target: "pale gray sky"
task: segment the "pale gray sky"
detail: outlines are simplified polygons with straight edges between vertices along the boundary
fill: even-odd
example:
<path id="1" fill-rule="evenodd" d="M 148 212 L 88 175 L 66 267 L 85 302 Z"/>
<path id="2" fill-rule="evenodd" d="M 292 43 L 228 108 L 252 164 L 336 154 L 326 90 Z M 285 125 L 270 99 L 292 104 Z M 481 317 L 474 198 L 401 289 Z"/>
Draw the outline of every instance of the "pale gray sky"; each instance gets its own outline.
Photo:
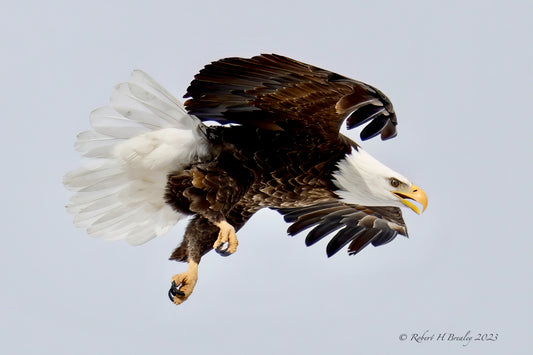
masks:
<path id="1" fill-rule="evenodd" d="M 531 109 L 533 76 L 532 1 L 276 1 L 132 1 L 7 1 L 2 2 L 0 39 L 2 63 L 0 67 L 2 115 L 2 214 L 3 236 L 0 305 L 0 353 L 11 354 L 415 354 L 529 354 L 533 352 L 532 251 L 531 215 L 533 146 Z M 106 104 L 113 85 L 128 79 L 131 69 L 141 68 L 179 97 L 195 74 L 206 63 L 227 56 L 250 56 L 264 52 L 282 54 L 370 83 L 385 92 L 394 103 L 399 121 L 399 135 L 395 140 L 365 142 L 363 147 L 390 167 L 406 175 L 423 188 L 429 196 L 429 209 L 421 216 L 404 211 L 411 238 L 399 238 L 380 248 L 369 247 L 353 258 L 343 252 L 328 260 L 324 242 L 306 249 L 303 235 L 287 238 L 283 218 L 271 211 L 259 212 L 239 234 L 239 252 L 226 259 L 210 253 L 201 262 L 199 282 L 191 299 L 176 308 L 166 296 L 171 276 L 185 269 L 185 265 L 166 260 L 181 239 L 185 223 L 178 224 L 169 234 L 140 247 L 94 239 L 72 225 L 72 218 L 63 208 L 70 194 L 60 185 L 63 174 L 78 165 L 79 156 L 72 148 L 77 133 L 88 128 L 88 113 L 93 109 Z M 448 341 L 449 332 L 462 335 L 498 333 L 497 341 Z M 412 340 L 412 333 L 435 337 L 419 343 Z M 448 333 L 445 340 L 436 340 L 440 333 Z M 358 131 L 349 134 L 357 140 Z"/>

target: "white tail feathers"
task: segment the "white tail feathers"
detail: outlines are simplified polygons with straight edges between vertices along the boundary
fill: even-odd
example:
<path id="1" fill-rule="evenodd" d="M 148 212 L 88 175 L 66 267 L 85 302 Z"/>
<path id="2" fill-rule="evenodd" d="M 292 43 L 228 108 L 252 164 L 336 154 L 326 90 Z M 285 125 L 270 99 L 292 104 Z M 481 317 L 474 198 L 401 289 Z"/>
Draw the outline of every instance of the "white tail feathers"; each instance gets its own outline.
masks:
<path id="1" fill-rule="evenodd" d="M 94 110 L 89 117 L 93 130 L 79 133 L 75 148 L 83 154 L 82 166 L 66 174 L 63 181 L 66 188 L 76 191 L 66 209 L 75 215 L 74 221 L 77 226 L 86 228 L 89 234 L 109 240 L 126 239 L 130 244 L 138 245 L 165 233 L 183 216 L 175 211 L 165 202 L 164 197 L 168 174 L 208 155 L 208 143 L 200 131 L 201 122 L 195 117 L 188 115 L 181 103 L 144 72 L 136 70 L 132 73 L 129 82 L 116 86 L 110 100 L 110 105 Z"/>

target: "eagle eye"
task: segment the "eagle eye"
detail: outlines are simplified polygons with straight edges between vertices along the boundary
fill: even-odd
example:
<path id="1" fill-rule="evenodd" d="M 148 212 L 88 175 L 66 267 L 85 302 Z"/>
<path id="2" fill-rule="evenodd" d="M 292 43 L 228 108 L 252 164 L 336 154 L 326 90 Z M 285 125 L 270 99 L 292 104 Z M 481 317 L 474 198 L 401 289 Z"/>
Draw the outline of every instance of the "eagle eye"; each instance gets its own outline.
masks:
<path id="1" fill-rule="evenodd" d="M 391 186 L 395 187 L 395 188 L 399 186 L 400 184 L 399 180 L 398 180 L 395 178 L 391 178 L 390 181 Z"/>

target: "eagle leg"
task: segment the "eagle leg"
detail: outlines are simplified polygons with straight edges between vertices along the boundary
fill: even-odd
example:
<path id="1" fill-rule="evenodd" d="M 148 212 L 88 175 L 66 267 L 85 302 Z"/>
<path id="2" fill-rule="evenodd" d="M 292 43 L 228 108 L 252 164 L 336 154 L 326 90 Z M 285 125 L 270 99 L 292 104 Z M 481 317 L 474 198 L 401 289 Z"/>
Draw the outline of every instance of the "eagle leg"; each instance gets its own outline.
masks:
<path id="1" fill-rule="evenodd" d="M 228 256 L 236 252 L 238 244 L 238 240 L 236 236 L 235 228 L 225 220 L 214 224 L 220 229 L 217 239 L 213 245 L 213 247 L 217 253 L 223 256 Z M 222 247 L 227 243 L 226 249 Z"/>
<path id="2" fill-rule="evenodd" d="M 191 260 L 188 261 L 189 265 L 187 271 L 183 273 L 172 276 L 172 283 L 168 294 L 171 301 L 177 305 L 182 303 L 191 295 L 194 288 L 197 282 L 198 278 L 198 263 Z"/>

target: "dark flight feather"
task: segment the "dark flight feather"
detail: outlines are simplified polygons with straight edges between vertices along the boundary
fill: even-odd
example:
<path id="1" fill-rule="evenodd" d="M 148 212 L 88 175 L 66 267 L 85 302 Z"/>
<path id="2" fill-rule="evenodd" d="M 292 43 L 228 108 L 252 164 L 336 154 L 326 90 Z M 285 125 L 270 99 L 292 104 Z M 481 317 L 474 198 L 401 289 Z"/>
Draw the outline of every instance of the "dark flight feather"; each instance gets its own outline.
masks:
<path id="1" fill-rule="evenodd" d="M 372 104 L 368 104 L 359 108 L 354 111 L 348 116 L 346 120 L 347 124 L 347 128 L 350 129 L 366 123 L 371 120 L 375 119 L 379 114 L 383 113 L 384 109 L 382 106 L 376 106 Z"/>
<path id="2" fill-rule="evenodd" d="M 306 246 L 311 246 L 325 237 L 336 230 L 343 227 L 339 222 L 341 218 L 325 221 L 312 229 L 308 234 L 305 240 Z"/>
<path id="3" fill-rule="evenodd" d="M 397 233 L 398 232 L 396 232 L 392 230 L 387 230 L 389 231 L 382 230 L 382 233 L 378 236 L 375 237 L 371 242 L 373 246 L 380 246 L 388 243 L 394 239 Z"/>
<path id="4" fill-rule="evenodd" d="M 361 235 L 354 239 L 350 244 L 348 248 L 348 255 L 355 255 L 363 249 L 375 238 L 379 236 L 383 230 L 371 228 L 373 229 L 368 229 L 364 231 Z"/>
<path id="5" fill-rule="evenodd" d="M 327 256 L 330 257 L 336 253 L 352 240 L 365 231 L 365 228 L 356 225 L 354 226 L 347 226 L 336 234 L 330 241 L 327 246 L 326 249 Z"/>
<path id="6" fill-rule="evenodd" d="M 277 210 L 283 215 L 286 222 L 292 222 L 296 220 L 301 216 L 315 211 L 322 211 L 330 207 L 335 207 L 339 205 L 337 201 L 330 202 L 303 207 L 297 208 L 282 208 Z"/>
<path id="7" fill-rule="evenodd" d="M 365 140 L 370 139 L 376 136 L 381 133 L 382 129 L 386 126 L 389 121 L 389 118 L 385 116 L 380 116 L 375 118 L 360 132 L 361 139 Z"/>

